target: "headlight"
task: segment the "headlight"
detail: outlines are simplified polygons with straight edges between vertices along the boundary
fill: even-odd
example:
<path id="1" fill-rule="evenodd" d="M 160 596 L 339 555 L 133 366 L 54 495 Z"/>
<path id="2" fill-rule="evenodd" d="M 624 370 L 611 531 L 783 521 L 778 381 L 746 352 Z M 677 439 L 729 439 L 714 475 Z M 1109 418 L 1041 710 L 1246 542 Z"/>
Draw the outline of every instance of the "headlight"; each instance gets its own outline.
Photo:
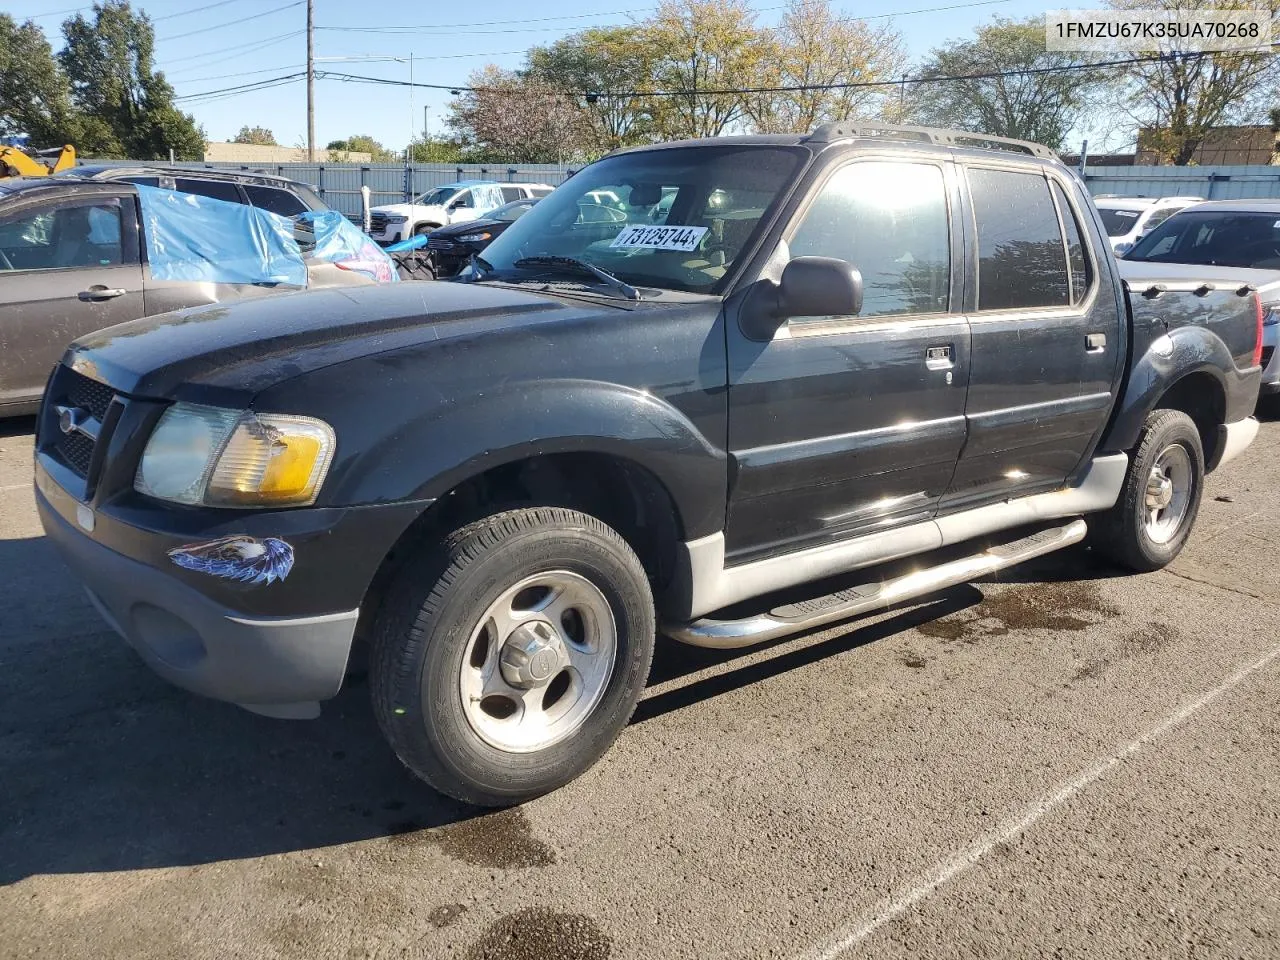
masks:
<path id="1" fill-rule="evenodd" d="M 468 234 L 458 237 L 458 242 L 471 243 L 487 241 L 491 238 L 491 234 L 487 232 L 481 232 Z"/>
<path id="2" fill-rule="evenodd" d="M 388 215 L 386 218 L 386 222 L 392 224 L 401 224 L 407 222 L 407 216 L 403 215 Z"/>
<path id="3" fill-rule="evenodd" d="M 178 402 L 163 414 L 146 447 L 134 482 L 136 491 L 161 499 L 190 504 L 254 507 L 307 505 L 314 502 L 334 454 L 336 443 L 332 428 L 318 419 L 290 415 L 258 414 Z"/>

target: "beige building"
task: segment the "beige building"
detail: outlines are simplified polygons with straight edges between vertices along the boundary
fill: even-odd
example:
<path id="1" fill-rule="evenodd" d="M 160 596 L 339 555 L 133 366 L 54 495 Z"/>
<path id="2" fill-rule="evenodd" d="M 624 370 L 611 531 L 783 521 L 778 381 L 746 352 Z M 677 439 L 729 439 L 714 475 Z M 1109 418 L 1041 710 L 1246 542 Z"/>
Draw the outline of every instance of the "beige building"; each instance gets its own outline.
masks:
<path id="1" fill-rule="evenodd" d="M 208 142 L 203 156 L 204 162 L 230 162 L 254 164 L 308 162 L 306 149 L 289 147 L 227 142 Z M 366 152 L 334 151 L 317 149 L 317 162 L 333 162 L 370 163 L 373 156 Z"/>

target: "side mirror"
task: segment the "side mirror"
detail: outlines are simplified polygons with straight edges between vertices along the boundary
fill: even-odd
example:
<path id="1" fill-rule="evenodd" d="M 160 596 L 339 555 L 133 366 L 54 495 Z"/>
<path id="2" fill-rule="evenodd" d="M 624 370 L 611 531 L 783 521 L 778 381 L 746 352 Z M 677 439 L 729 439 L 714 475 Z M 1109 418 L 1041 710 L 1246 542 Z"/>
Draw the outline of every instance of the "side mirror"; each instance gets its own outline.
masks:
<path id="1" fill-rule="evenodd" d="M 863 282 L 859 271 L 846 261 L 824 257 L 800 257 L 787 262 L 779 283 L 763 280 L 755 285 L 740 314 L 740 323 L 745 334 L 752 339 L 760 341 L 771 339 L 782 322 L 793 317 L 853 316 L 861 312 L 863 297 Z"/>
<path id="2" fill-rule="evenodd" d="M 849 316 L 858 314 L 862 310 L 863 282 L 859 271 L 846 261 L 824 257 L 800 257 L 790 261 L 784 269 L 777 292 L 777 315 L 780 320 L 795 317 Z"/>

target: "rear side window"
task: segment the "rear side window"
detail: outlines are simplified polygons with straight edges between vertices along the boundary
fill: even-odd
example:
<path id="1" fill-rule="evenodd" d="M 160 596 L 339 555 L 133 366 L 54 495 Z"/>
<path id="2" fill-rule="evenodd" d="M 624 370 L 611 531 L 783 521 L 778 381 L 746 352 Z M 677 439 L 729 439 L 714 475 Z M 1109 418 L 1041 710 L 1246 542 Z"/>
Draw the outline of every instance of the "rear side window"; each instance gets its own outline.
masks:
<path id="1" fill-rule="evenodd" d="M 978 242 L 978 310 L 1059 307 L 1070 304 L 1070 288 L 1066 249 L 1047 180 L 1039 174 L 977 168 L 968 170 Z"/>
<path id="2" fill-rule="evenodd" d="M 945 183 L 941 168 L 933 164 L 871 161 L 852 163 L 835 173 L 809 208 L 789 244 L 790 257 L 813 256 L 833 257 L 851 263 L 862 275 L 864 287 L 863 317 L 947 312 L 950 271 L 949 225 Z"/>
<path id="3" fill-rule="evenodd" d="M 1078 221 L 1062 187 L 1055 180 L 1052 184 L 1052 190 L 1060 211 L 1066 237 L 1071 286 L 1071 303 L 1076 306 L 1083 301 L 1092 279 Z"/>
<path id="4" fill-rule="evenodd" d="M 1180 209 L 1179 207 L 1165 207 L 1154 210 L 1144 225 L 1143 229 L 1149 231 L 1158 226 Z"/>
<path id="5" fill-rule="evenodd" d="M 178 191 L 194 194 L 228 202 L 239 203 L 244 202 L 236 183 L 225 181 L 192 179 L 194 178 L 177 178 L 175 182 Z"/>
<path id="6" fill-rule="evenodd" d="M 524 194 L 520 187 L 509 187 L 503 186 L 501 190 L 502 197 L 504 202 L 510 202 L 524 198 Z"/>
<path id="7" fill-rule="evenodd" d="M 530 190 L 530 194 L 534 197 L 543 197 L 548 195 L 552 192 L 552 188 L 544 187 L 532 187 Z"/>
<path id="8" fill-rule="evenodd" d="M 159 176 L 128 176 L 120 178 L 122 181 L 152 187 L 159 187 Z"/>
<path id="9" fill-rule="evenodd" d="M 292 217 L 307 211 L 305 204 L 292 194 L 287 191 L 275 188 L 246 184 L 244 188 L 248 196 L 250 203 L 254 206 L 285 217 Z"/>

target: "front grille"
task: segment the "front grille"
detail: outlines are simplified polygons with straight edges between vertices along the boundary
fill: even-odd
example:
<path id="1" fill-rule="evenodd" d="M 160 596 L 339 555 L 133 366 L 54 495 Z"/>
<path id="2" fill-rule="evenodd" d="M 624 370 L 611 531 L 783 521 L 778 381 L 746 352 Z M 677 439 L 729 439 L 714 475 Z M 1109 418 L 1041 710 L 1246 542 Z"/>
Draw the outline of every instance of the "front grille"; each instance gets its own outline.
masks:
<path id="1" fill-rule="evenodd" d="M 452 250 L 456 246 L 454 242 L 443 238 L 429 237 L 427 244 L 428 249 L 435 250 Z"/>
<path id="2" fill-rule="evenodd" d="M 56 449 L 63 460 L 76 471 L 79 476 L 84 477 L 88 475 L 95 445 L 93 441 L 79 433 L 73 433 L 62 437 Z"/>
<path id="3" fill-rule="evenodd" d="M 108 421 L 108 413 L 115 395 L 110 387 L 64 366 L 59 366 L 50 381 L 40 428 L 39 446 L 41 450 L 51 454 L 86 482 L 86 493 L 91 487 L 90 476 L 96 444 L 93 434 L 100 441 L 105 439 L 105 425 Z M 60 426 L 59 407 L 75 410 L 83 424 L 83 429 L 74 429 L 64 433 Z"/>
<path id="4" fill-rule="evenodd" d="M 388 217 L 385 213 L 375 213 L 370 214 L 370 228 L 371 232 L 384 232 L 387 226 Z"/>
<path id="5" fill-rule="evenodd" d="M 85 409 L 99 422 L 104 420 L 114 393 L 107 385 L 75 373 L 72 370 L 72 375 L 75 379 L 68 385 L 66 405 L 79 407 Z"/>
<path id="6" fill-rule="evenodd" d="M 1261 354 L 1261 367 L 1265 372 L 1269 366 L 1276 348 L 1272 346 L 1263 347 Z"/>

